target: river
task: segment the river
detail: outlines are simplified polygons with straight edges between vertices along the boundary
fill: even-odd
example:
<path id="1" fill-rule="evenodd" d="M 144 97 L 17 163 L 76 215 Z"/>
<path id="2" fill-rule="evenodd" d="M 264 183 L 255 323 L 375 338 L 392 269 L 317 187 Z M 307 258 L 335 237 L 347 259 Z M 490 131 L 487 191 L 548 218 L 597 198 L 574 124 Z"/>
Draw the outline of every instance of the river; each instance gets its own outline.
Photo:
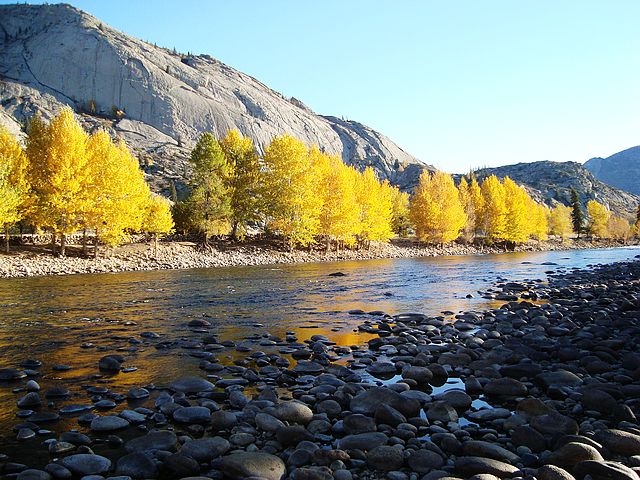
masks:
<path id="1" fill-rule="evenodd" d="M 349 310 L 382 311 L 387 313 L 418 312 L 436 315 L 444 311 L 456 312 L 491 308 L 504 303 L 482 298 L 477 291 L 485 291 L 501 280 L 539 279 L 543 283 L 547 273 L 630 259 L 640 254 L 640 247 L 626 248 L 379 260 L 273 266 L 139 272 L 0 280 L 0 367 L 17 367 L 25 359 L 37 359 L 43 363 L 37 380 L 44 389 L 64 385 L 75 394 L 67 403 L 87 401 L 81 387 L 107 381 L 111 388 L 125 393 L 129 387 L 151 384 L 162 385 L 181 375 L 202 373 L 189 345 L 206 333 L 185 326 L 191 320 L 204 319 L 212 324 L 205 332 L 220 339 L 247 343 L 253 351 L 277 352 L 280 347 L 270 334 L 284 339 L 287 331 L 296 332 L 299 342 L 319 333 L 342 345 L 363 344 L 370 336 L 354 329 L 368 316 L 348 314 Z M 13 438 L 12 427 L 17 423 L 14 384 L 0 386 L 0 434 L 8 441 Z M 97 359 L 109 353 L 119 353 L 128 358 L 124 365 L 138 369 L 112 378 L 98 378 Z M 234 347 L 215 352 L 223 364 L 243 356 Z M 178 348 L 156 348 L 160 342 L 182 342 Z M 161 338 L 151 340 L 140 336 L 144 332 L 152 332 Z M 62 364 L 71 368 L 67 372 L 52 368 Z M 340 271 L 345 276 L 329 276 Z"/>

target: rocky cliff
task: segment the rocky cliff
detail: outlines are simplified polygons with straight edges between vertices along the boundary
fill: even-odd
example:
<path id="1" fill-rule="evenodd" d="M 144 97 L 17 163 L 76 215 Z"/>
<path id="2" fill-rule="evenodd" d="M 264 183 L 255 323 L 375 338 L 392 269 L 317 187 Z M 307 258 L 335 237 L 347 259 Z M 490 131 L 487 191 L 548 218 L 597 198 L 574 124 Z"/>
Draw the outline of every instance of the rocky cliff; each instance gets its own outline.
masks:
<path id="1" fill-rule="evenodd" d="M 288 133 L 310 144 L 316 144 L 326 152 L 340 154 L 345 162 L 361 168 L 371 165 L 380 176 L 405 189 L 413 187 L 422 169 L 431 168 L 403 150 L 387 137 L 360 123 L 316 114 L 295 98 L 287 98 L 253 78 L 226 65 L 207 55 L 194 56 L 178 54 L 123 34 L 86 13 L 67 5 L 0 5 L 0 122 L 19 133 L 28 118 L 38 110 L 49 119 L 64 105 L 70 105 L 81 114 L 85 126 L 91 129 L 101 126 L 124 139 L 136 152 L 157 189 L 166 189 L 171 180 L 178 182 L 184 177 L 188 153 L 201 132 L 212 131 L 220 136 L 233 127 L 254 139 L 260 150 L 276 135 Z"/>
<path id="2" fill-rule="evenodd" d="M 598 157 L 588 160 L 584 165 L 594 176 L 603 182 L 615 187 L 640 196 L 640 146 L 636 146 L 625 150 L 606 158 L 602 158 Z"/>
<path id="3" fill-rule="evenodd" d="M 477 177 L 481 179 L 493 174 L 501 178 L 508 176 L 518 183 L 525 185 L 535 199 L 545 201 L 548 205 L 553 205 L 558 202 L 568 205 L 571 198 L 571 189 L 575 188 L 578 193 L 583 204 L 589 200 L 594 199 L 607 206 L 618 215 L 622 215 L 630 219 L 634 217 L 637 206 L 640 202 L 639 196 L 617 189 L 606 184 L 596 178 L 585 168 L 581 164 L 573 162 L 560 162 L 541 161 L 529 163 L 522 163 L 494 168 L 482 169 L 476 172 Z"/>

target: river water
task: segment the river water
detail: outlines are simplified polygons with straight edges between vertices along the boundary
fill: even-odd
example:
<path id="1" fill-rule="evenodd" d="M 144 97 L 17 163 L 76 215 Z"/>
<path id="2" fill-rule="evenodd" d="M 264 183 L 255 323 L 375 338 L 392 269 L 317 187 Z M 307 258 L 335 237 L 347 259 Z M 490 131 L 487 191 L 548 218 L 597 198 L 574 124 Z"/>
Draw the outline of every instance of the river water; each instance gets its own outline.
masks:
<path id="1" fill-rule="evenodd" d="M 266 333 L 284 338 L 287 331 L 295 332 L 300 341 L 319 333 L 342 345 L 362 345 L 370 336 L 355 329 L 368 316 L 348 314 L 348 310 L 383 311 L 387 313 L 418 312 L 436 315 L 443 311 L 455 312 L 487 309 L 505 303 L 483 298 L 477 291 L 485 291 L 501 280 L 539 279 L 546 282 L 547 273 L 630 259 L 640 254 L 640 246 L 628 248 L 378 260 L 276 266 L 244 267 L 29 278 L 0 280 L 0 367 L 16 367 L 27 358 L 42 361 L 37 380 L 44 389 L 53 386 L 65 386 L 75 394 L 67 403 L 88 401 L 81 387 L 110 381 L 110 387 L 125 394 L 130 386 L 163 385 L 181 375 L 202 374 L 198 367 L 200 360 L 192 356 L 188 348 L 157 349 L 158 342 L 202 337 L 204 332 L 195 332 L 185 324 L 194 319 L 204 319 L 211 323 L 206 333 L 220 339 L 248 343 L 254 351 L 277 352 L 278 346 L 265 339 Z M 11 429 L 17 423 L 15 402 L 18 397 L 12 390 L 17 384 L 0 385 L 0 444 L 15 437 Z M 104 379 L 98 376 L 97 361 L 102 355 L 119 353 L 128 358 L 124 365 L 138 370 Z M 240 355 L 234 347 L 216 353 L 222 363 L 229 363 Z M 140 335 L 151 331 L 161 337 L 152 341 Z M 70 370 L 60 371 L 52 368 L 59 364 L 69 365 Z M 345 276 L 329 276 L 338 270 Z"/>

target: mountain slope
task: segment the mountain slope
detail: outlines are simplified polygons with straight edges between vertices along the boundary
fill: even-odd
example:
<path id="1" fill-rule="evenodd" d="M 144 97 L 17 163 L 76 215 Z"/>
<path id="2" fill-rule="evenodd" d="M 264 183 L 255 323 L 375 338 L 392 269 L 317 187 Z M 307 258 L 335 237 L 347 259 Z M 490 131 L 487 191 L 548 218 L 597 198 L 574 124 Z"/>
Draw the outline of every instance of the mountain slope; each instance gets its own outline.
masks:
<path id="1" fill-rule="evenodd" d="M 594 176 L 603 182 L 615 187 L 640 196 L 640 146 L 636 146 L 617 153 L 609 157 L 605 158 L 596 157 L 587 161 L 584 165 Z"/>
<path id="2" fill-rule="evenodd" d="M 630 219 L 634 216 L 637 206 L 640 202 L 640 197 L 605 184 L 596 178 L 583 166 L 574 162 L 562 162 L 540 161 L 529 163 L 522 163 L 494 168 L 481 169 L 475 172 L 479 180 L 490 175 L 495 175 L 501 178 L 508 176 L 518 183 L 525 185 L 537 200 L 543 200 L 552 206 L 556 201 L 569 206 L 571 195 L 571 189 L 576 188 L 583 205 L 589 200 L 594 199 L 606 205 L 614 212 Z"/>
<path id="3" fill-rule="evenodd" d="M 67 5 L 0 5 L 0 121 L 16 132 L 35 111 L 41 111 L 45 118 L 50 118 L 65 104 L 83 113 L 82 120 L 88 128 L 104 127 L 123 138 L 137 153 L 159 188 L 167 188 L 169 180 L 179 181 L 184 175 L 187 155 L 202 131 L 212 131 L 220 136 L 233 127 L 253 138 L 261 151 L 275 135 L 288 133 L 310 144 L 316 144 L 326 152 L 340 154 L 345 162 L 361 168 L 371 165 L 381 177 L 406 189 L 412 187 L 423 169 L 433 169 L 406 152 L 385 136 L 359 123 L 316 114 L 295 98 L 288 99 L 253 78 L 206 55 L 194 56 L 181 55 L 128 36 L 108 26 L 86 13 Z"/>

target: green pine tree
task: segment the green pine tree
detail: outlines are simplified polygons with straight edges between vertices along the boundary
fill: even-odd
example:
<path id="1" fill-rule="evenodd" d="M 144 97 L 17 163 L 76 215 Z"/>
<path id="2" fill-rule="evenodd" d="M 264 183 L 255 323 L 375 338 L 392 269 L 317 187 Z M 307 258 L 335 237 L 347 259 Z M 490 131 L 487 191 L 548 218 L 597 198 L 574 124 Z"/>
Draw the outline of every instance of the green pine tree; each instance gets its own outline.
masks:
<path id="1" fill-rule="evenodd" d="M 579 238 L 583 230 L 584 226 L 584 215 L 578 194 L 574 187 L 571 190 L 571 206 L 572 210 L 571 214 L 573 229 Z"/>

